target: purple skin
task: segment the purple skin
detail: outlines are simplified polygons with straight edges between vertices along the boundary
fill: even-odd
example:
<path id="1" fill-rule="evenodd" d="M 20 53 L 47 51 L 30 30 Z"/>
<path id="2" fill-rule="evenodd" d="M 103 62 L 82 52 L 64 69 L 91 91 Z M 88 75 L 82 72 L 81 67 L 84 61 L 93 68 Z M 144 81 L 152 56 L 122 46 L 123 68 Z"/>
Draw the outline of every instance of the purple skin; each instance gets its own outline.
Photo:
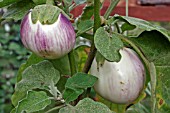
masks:
<path id="1" fill-rule="evenodd" d="M 42 25 L 38 20 L 36 24 L 33 24 L 31 18 L 31 12 L 24 17 L 24 18 L 21 23 L 21 28 L 20 33 L 22 42 L 25 47 L 31 51 L 39 56 L 49 59 L 56 59 L 61 57 L 65 55 L 70 52 L 73 48 L 75 44 L 76 36 L 74 29 L 70 21 L 61 13 L 60 13 L 56 22 L 51 25 Z"/>

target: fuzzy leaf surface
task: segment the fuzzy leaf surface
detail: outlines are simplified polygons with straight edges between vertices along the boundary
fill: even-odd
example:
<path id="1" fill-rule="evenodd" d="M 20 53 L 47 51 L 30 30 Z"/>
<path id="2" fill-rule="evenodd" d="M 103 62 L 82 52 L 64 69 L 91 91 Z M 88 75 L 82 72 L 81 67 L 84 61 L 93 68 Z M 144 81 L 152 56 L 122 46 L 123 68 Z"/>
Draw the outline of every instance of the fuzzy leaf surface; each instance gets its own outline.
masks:
<path id="1" fill-rule="evenodd" d="M 147 31 L 151 31 L 155 30 L 161 33 L 162 34 L 170 41 L 170 32 L 162 27 L 155 25 L 149 22 L 138 18 L 130 17 L 116 15 L 115 14 L 114 18 L 122 20 L 136 26 L 137 27 L 143 30 Z"/>
<path id="2" fill-rule="evenodd" d="M 157 103 L 156 108 L 157 106 L 157 111 L 162 112 L 168 113 L 170 108 L 170 87 L 169 89 L 170 83 L 169 79 L 170 67 L 170 44 L 168 40 L 164 35 L 157 31 L 145 31 L 137 37 L 135 38 L 130 38 L 140 49 L 143 53 L 146 58 L 151 62 L 154 62 L 156 69 L 156 75 L 157 73 L 156 82 L 157 80 L 156 87 L 156 91 Z"/>
<path id="3" fill-rule="evenodd" d="M 2 7 L 12 4 L 16 2 L 20 1 L 22 0 L 0 0 L 0 7 Z"/>
<path id="4" fill-rule="evenodd" d="M 52 102 L 51 101 L 45 92 L 41 91 L 39 92 L 33 91 L 29 91 L 26 98 L 24 98 L 21 102 L 20 100 L 18 107 L 17 105 L 15 113 L 21 113 L 25 111 L 25 112 L 29 113 L 38 111 L 43 109 L 48 105 Z"/>
<path id="5" fill-rule="evenodd" d="M 59 113 L 116 113 L 112 111 L 107 107 L 107 106 L 99 102 L 96 102 L 89 98 L 86 98 L 80 101 L 79 102 L 75 107 L 71 106 L 63 107 L 65 108 L 60 109 Z"/>
<path id="6" fill-rule="evenodd" d="M 14 106 L 16 106 L 19 100 L 20 100 L 25 97 L 26 94 L 28 90 L 37 89 L 35 88 L 44 89 L 48 90 L 48 88 L 52 82 L 55 84 L 59 81 L 60 77 L 60 75 L 59 71 L 54 68 L 52 64 L 48 61 L 43 61 L 39 63 L 34 65 L 29 66 L 23 73 L 22 76 L 22 80 L 17 83 L 16 86 L 15 91 L 12 97 L 12 102 Z"/>
<path id="7" fill-rule="evenodd" d="M 68 103 L 76 99 L 77 99 L 78 96 L 84 92 L 84 90 L 88 88 L 93 86 L 97 79 L 95 76 L 83 73 L 76 73 L 74 76 L 68 79 L 65 85 L 65 89 L 66 88 L 64 92 L 63 96 L 66 102 Z"/>
<path id="8" fill-rule="evenodd" d="M 7 19 L 13 19 L 17 21 L 18 20 L 22 19 L 25 15 L 27 13 L 28 13 L 29 10 L 35 6 L 35 3 L 31 0 L 22 0 L 20 1 L 15 3 L 8 7 L 8 11 L 5 13 L 4 14 L 2 18 Z"/>
<path id="9" fill-rule="evenodd" d="M 105 31 L 103 27 L 100 27 L 96 32 L 94 38 L 94 42 L 97 49 L 107 60 L 112 61 L 119 61 L 120 59 L 119 48 L 120 50 L 123 46 L 123 43 L 119 37 L 123 37 L 122 36 L 116 33 L 113 33 L 112 36 L 108 36 L 110 35 Z"/>

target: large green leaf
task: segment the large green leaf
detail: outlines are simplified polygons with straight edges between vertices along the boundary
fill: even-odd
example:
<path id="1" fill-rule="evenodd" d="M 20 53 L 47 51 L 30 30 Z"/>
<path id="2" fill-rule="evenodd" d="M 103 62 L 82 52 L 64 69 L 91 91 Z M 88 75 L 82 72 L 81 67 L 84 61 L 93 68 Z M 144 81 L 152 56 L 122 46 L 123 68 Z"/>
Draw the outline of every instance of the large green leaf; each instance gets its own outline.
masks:
<path id="1" fill-rule="evenodd" d="M 149 22 L 138 18 L 130 17 L 116 15 L 114 17 L 117 19 L 119 19 L 127 22 L 133 25 L 134 25 L 139 28 L 143 30 L 149 31 L 156 30 L 161 33 L 170 41 L 170 32 L 167 30 L 159 26 L 153 24 Z"/>
<path id="2" fill-rule="evenodd" d="M 78 25 L 77 28 L 78 30 L 77 35 L 78 35 L 87 31 L 88 31 L 93 28 L 93 21 L 91 20 L 83 20 L 85 21 L 81 21 Z"/>
<path id="3" fill-rule="evenodd" d="M 55 69 L 56 68 L 62 75 L 70 75 L 71 74 L 70 71 L 70 65 L 68 57 L 68 55 L 65 56 L 59 59 L 49 60 L 53 65 Z"/>
<path id="4" fill-rule="evenodd" d="M 105 28 L 101 27 L 96 31 L 94 38 L 94 42 L 97 49 L 107 60 L 112 61 L 119 61 L 120 59 L 119 48 L 120 50 L 123 46 L 123 43 L 119 37 L 123 37 L 122 36 L 116 33 L 113 33 L 110 37 L 109 34 L 103 29 Z"/>
<path id="5" fill-rule="evenodd" d="M 125 22 L 127 23 L 124 23 L 121 27 L 122 32 L 129 30 L 132 30 L 136 28 L 136 26 L 134 25 L 130 25 L 132 24 Z"/>
<path id="6" fill-rule="evenodd" d="M 125 113 L 151 113 L 148 108 L 144 105 L 140 103 L 139 103 L 132 105 L 130 108 L 129 107 Z"/>
<path id="7" fill-rule="evenodd" d="M 156 88 L 157 104 L 157 111 L 160 111 L 157 113 L 169 113 L 170 111 L 170 86 L 169 88 L 170 84 L 169 76 L 170 74 L 170 62 L 169 64 L 162 66 L 156 66 L 157 72 L 157 84 Z M 170 60 L 170 59 L 167 61 L 168 63 Z"/>
<path id="8" fill-rule="evenodd" d="M 8 7 L 8 9 L 6 13 L 4 13 L 3 18 L 6 19 L 11 19 L 18 20 L 22 19 L 27 12 L 36 5 L 35 4 L 32 0 L 23 0 L 21 1 L 20 1 L 16 3 L 15 3 Z"/>
<path id="9" fill-rule="evenodd" d="M 157 31 L 145 31 L 136 38 L 130 38 L 141 50 L 145 56 L 150 62 L 154 62 L 156 68 L 157 76 L 156 94 L 157 98 L 157 111 L 161 113 L 162 112 L 169 113 L 170 105 L 170 88 L 169 90 L 170 83 L 169 79 L 170 67 L 170 44 L 168 40 L 166 39 L 164 35 Z"/>
<path id="10" fill-rule="evenodd" d="M 23 73 L 22 76 L 22 80 L 17 83 L 15 89 L 15 91 L 12 97 L 12 102 L 15 107 L 18 103 L 18 101 L 25 97 L 27 91 L 33 89 L 39 88 L 40 89 L 47 89 L 51 84 L 52 83 L 56 84 L 59 81 L 60 77 L 59 71 L 54 68 L 52 64 L 48 61 L 43 61 L 39 63 L 38 64 L 29 66 Z"/>
<path id="11" fill-rule="evenodd" d="M 83 11 L 79 19 L 83 21 L 86 20 L 90 19 L 93 15 L 94 8 L 94 4 L 92 2 L 91 4 L 87 4 L 83 9 Z"/>
<path id="12" fill-rule="evenodd" d="M 63 1 L 65 5 L 70 6 L 72 4 L 73 0 L 63 0 Z"/>
<path id="13" fill-rule="evenodd" d="M 0 3 L 0 8 L 11 4 L 22 0 L 1 0 Z"/>
<path id="14" fill-rule="evenodd" d="M 147 59 L 151 62 L 155 62 L 153 63 L 157 66 L 158 65 L 163 65 L 161 66 L 168 64 L 166 63 L 170 64 L 168 61 L 170 60 L 170 56 L 169 58 L 170 52 L 170 44 L 166 38 L 160 33 L 156 31 L 145 31 L 136 38 L 130 38 L 142 51 Z"/>
<path id="15" fill-rule="evenodd" d="M 38 55 L 33 54 L 28 58 L 27 62 L 21 65 L 18 71 L 17 78 L 17 82 L 19 82 L 22 78 L 22 74 L 25 69 L 33 64 L 34 64 L 38 63 L 44 60 L 43 58 L 36 56 Z"/>
<path id="16" fill-rule="evenodd" d="M 46 0 L 32 0 L 35 4 L 39 5 L 40 4 L 45 4 L 46 2 Z"/>
<path id="17" fill-rule="evenodd" d="M 30 113 L 37 111 L 39 111 L 43 109 L 48 105 L 52 102 L 51 101 L 45 92 L 41 91 L 39 92 L 33 91 L 29 91 L 27 95 L 27 97 L 20 101 L 18 105 L 15 109 L 16 109 L 15 112 L 16 113 L 21 113 L 25 111 L 25 112 Z"/>
<path id="18" fill-rule="evenodd" d="M 64 92 L 63 96 L 66 102 L 68 103 L 76 99 L 77 99 L 78 96 L 83 93 L 84 90 L 88 88 L 93 86 L 97 79 L 95 76 L 83 73 L 76 73 L 74 76 L 68 79 L 65 85 L 65 89 L 66 88 Z"/>
<path id="19" fill-rule="evenodd" d="M 75 107 L 71 106 L 63 107 L 65 108 L 60 109 L 59 113 L 116 113 L 112 111 L 107 107 L 107 106 L 99 102 L 96 102 L 89 98 L 86 98 L 80 101 L 79 102 Z"/>

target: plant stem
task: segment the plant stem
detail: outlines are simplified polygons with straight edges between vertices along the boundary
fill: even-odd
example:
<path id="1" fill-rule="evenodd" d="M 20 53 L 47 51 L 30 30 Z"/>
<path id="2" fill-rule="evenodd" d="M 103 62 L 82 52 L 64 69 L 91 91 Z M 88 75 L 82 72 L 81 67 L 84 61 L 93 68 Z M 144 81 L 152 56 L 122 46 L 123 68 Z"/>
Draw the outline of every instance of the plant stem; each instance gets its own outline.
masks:
<path id="1" fill-rule="evenodd" d="M 64 104 L 57 106 L 51 109 L 44 113 L 49 113 L 53 111 L 61 108 L 65 106 L 65 104 Z"/>
<path id="2" fill-rule="evenodd" d="M 126 0 L 126 16 L 127 18 L 129 14 L 127 13 L 129 13 L 128 6 L 128 0 Z"/>
<path id="3" fill-rule="evenodd" d="M 94 0 L 94 25 L 93 34 L 95 34 L 96 30 L 101 26 L 100 13 L 100 1 L 98 0 Z"/>
<path id="4" fill-rule="evenodd" d="M 88 54 L 88 57 L 84 66 L 83 71 L 84 73 L 88 73 L 89 70 L 90 70 L 91 67 L 91 64 L 92 64 L 94 58 L 96 53 L 97 49 L 95 48 L 95 45 L 93 43 L 90 50 L 90 53 Z M 94 43 L 94 42 L 93 42 Z"/>
<path id="5" fill-rule="evenodd" d="M 117 27 L 117 31 L 120 35 L 121 34 L 121 30 L 118 24 L 119 23 L 115 23 L 116 29 Z"/>
<path id="6" fill-rule="evenodd" d="M 125 113 L 126 109 L 125 111 L 126 105 L 117 104 L 117 113 Z"/>
<path id="7" fill-rule="evenodd" d="M 93 33 L 94 35 L 96 31 L 100 26 L 101 25 L 100 18 L 100 1 L 98 0 L 94 0 L 94 26 Z M 92 62 L 95 56 L 97 50 L 94 44 L 94 38 L 92 41 L 91 49 L 90 50 L 90 54 L 89 52 L 88 57 L 84 67 L 83 70 L 84 73 L 88 73 L 88 72 L 91 67 Z"/>
<path id="8" fill-rule="evenodd" d="M 79 32 L 77 32 L 76 37 L 77 37 L 83 34 L 84 33 L 85 33 L 90 30 L 94 28 L 92 27 L 89 28 L 83 31 Z"/>
<path id="9" fill-rule="evenodd" d="M 153 62 L 151 62 L 149 66 L 150 67 L 150 71 L 151 83 L 151 100 L 152 104 L 151 107 L 151 111 L 152 113 L 156 113 L 156 107 L 155 109 L 156 105 L 156 89 L 155 91 L 156 87 L 156 71 L 155 66 Z"/>
<path id="10" fill-rule="evenodd" d="M 50 89 L 52 94 L 54 97 L 55 98 L 59 97 L 58 96 L 57 91 L 56 89 L 53 81 L 51 81 L 50 85 Z"/>
<path id="11" fill-rule="evenodd" d="M 90 34 L 86 33 L 82 33 L 84 34 L 79 35 L 91 41 L 91 39 L 92 41 L 94 36 Z"/>
<path id="12" fill-rule="evenodd" d="M 104 15 L 104 18 L 107 19 L 113 10 L 116 6 L 120 0 L 111 0 L 110 6 L 108 8 Z"/>
<path id="13" fill-rule="evenodd" d="M 72 50 L 68 55 L 70 65 L 71 75 L 72 77 L 77 71 L 76 64 L 75 63 L 74 50 Z"/>
<path id="14" fill-rule="evenodd" d="M 98 0 L 94 0 L 94 22 L 93 37 L 94 35 L 97 29 L 101 26 L 100 13 L 100 1 Z M 88 57 L 87 59 L 84 67 L 83 70 L 84 73 L 88 73 L 89 69 L 90 71 L 91 65 L 95 56 L 97 50 L 94 43 L 94 38 L 93 38 L 92 43 L 90 50 L 90 54 L 89 52 Z M 90 96 L 91 88 L 88 88 L 87 91 L 86 95 L 89 96 Z"/>

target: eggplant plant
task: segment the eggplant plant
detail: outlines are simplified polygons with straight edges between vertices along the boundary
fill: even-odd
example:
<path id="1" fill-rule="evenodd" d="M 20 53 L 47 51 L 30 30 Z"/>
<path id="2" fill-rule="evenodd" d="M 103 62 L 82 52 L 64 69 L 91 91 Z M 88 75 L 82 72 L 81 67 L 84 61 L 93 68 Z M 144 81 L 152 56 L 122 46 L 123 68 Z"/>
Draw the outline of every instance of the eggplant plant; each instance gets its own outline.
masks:
<path id="1" fill-rule="evenodd" d="M 13 106 L 11 113 L 33 113 L 31 112 L 40 113 L 170 113 L 170 105 L 169 101 L 170 97 L 170 92 L 169 87 L 170 83 L 169 79 L 170 67 L 170 32 L 162 27 L 153 24 L 149 22 L 138 18 L 123 16 L 116 14 L 111 17 L 111 13 L 119 2 L 119 0 L 110 0 L 110 5 L 104 15 L 99 14 L 104 2 L 103 0 L 7 0 L 2 0 L 0 3 L 0 7 L 4 7 L 9 6 L 0 21 L 10 20 L 10 19 L 21 22 L 20 29 L 20 38 L 25 48 L 32 53 L 25 63 L 20 66 L 17 76 L 17 82 L 15 85 L 15 90 L 11 98 Z M 74 8 L 84 4 L 83 12 L 77 18 L 71 13 Z M 136 30 L 140 31 L 135 34 L 131 34 L 131 32 Z"/>

